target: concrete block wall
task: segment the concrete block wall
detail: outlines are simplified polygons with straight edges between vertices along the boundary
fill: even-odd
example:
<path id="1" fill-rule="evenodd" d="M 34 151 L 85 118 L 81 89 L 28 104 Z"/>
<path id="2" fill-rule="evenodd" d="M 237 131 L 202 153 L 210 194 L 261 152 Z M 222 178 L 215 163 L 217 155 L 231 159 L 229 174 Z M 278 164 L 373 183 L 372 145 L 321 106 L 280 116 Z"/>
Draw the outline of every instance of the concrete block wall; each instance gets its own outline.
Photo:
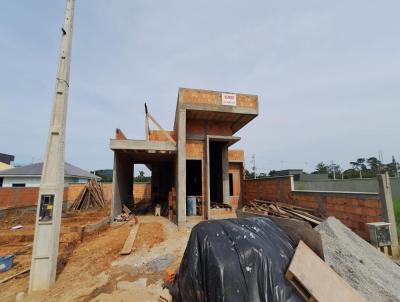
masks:
<path id="1" fill-rule="evenodd" d="M 379 186 L 377 178 L 368 178 L 364 179 L 353 179 L 335 180 L 299 181 L 295 181 L 294 184 L 296 190 L 306 190 L 329 191 L 335 191 L 358 192 L 368 192 L 377 193 L 379 190 Z M 390 178 L 392 195 L 395 200 L 400 200 L 400 178 L 394 178 Z"/>
<path id="2" fill-rule="evenodd" d="M 243 185 L 244 195 L 244 203 L 247 203 L 254 199 L 260 199 L 280 202 L 312 209 L 324 216 L 334 216 L 342 221 L 342 222 L 356 233 L 365 239 L 369 239 L 366 223 L 371 222 L 383 221 L 383 204 L 378 193 L 373 193 L 330 192 L 302 191 L 293 190 L 292 179 L 290 176 L 278 177 L 264 178 L 252 180 L 245 180 Z"/>

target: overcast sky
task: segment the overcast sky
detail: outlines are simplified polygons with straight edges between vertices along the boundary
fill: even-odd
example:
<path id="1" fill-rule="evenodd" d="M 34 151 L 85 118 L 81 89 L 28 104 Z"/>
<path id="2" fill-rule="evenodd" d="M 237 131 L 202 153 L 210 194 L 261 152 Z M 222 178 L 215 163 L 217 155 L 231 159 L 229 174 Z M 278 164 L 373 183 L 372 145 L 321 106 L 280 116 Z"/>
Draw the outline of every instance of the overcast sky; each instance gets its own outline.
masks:
<path id="1" fill-rule="evenodd" d="M 113 158 L 108 146 L 117 126 L 130 138 L 144 139 L 144 101 L 148 102 L 150 112 L 166 128 L 172 128 L 178 88 L 186 87 L 255 94 L 259 96 L 260 115 L 237 134 L 243 138 L 235 147 L 245 149 L 247 166 L 254 152 L 259 173 L 273 169 L 302 168 L 311 172 L 318 162 L 333 160 L 347 169 L 348 162 L 359 157 L 376 156 L 381 149 L 386 162 L 394 155 L 400 160 L 399 122 L 400 106 L 400 1 L 222 1 L 76 0 L 67 131 L 66 160 L 85 169 L 112 168 Z M 16 155 L 15 164 L 26 164 L 43 160 L 53 97 L 60 39 L 60 33 L 65 11 L 65 1 L 46 0 L 2 0 L 0 6 L 0 152 Z"/>

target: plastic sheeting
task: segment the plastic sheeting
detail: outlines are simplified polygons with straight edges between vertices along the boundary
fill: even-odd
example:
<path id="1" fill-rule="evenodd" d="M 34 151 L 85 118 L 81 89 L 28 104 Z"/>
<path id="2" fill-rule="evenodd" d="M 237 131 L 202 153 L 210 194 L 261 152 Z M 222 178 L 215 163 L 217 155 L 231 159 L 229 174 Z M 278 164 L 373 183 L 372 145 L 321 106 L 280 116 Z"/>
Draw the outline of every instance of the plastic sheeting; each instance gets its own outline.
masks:
<path id="1" fill-rule="evenodd" d="M 180 268 L 171 292 L 175 301 L 189 302 L 200 301 L 245 301 L 249 302 L 268 301 L 303 301 L 295 290 L 285 278 L 285 274 L 295 250 L 294 243 L 287 234 L 268 218 L 245 218 L 208 221 L 200 223 L 193 228 L 181 264 Z"/>

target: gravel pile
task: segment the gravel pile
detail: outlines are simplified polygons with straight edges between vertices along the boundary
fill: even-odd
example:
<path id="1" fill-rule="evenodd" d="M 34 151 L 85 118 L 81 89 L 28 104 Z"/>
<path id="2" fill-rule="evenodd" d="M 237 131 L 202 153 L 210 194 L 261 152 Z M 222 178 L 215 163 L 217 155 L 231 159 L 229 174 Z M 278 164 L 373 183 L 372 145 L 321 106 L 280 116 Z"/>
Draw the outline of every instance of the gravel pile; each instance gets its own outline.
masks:
<path id="1" fill-rule="evenodd" d="M 353 232 L 334 217 L 330 217 L 315 228 L 321 235 L 325 260 L 336 272 L 364 297 L 366 301 L 400 301 L 400 267 L 368 243 Z"/>

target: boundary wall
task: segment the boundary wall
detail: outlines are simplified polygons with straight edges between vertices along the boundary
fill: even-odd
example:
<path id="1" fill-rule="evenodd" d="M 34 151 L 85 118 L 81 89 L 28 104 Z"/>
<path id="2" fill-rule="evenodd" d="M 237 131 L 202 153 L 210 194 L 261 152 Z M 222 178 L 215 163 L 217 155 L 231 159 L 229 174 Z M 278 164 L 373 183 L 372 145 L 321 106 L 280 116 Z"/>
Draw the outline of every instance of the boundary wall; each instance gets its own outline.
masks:
<path id="1" fill-rule="evenodd" d="M 243 191 L 244 189 L 244 205 L 255 199 L 267 200 L 289 204 L 311 209 L 317 213 L 325 217 L 334 216 L 343 222 L 347 226 L 364 239 L 369 239 L 368 231 L 366 223 L 371 222 L 385 221 L 384 216 L 384 208 L 387 203 L 383 200 L 382 194 L 377 193 L 359 192 L 345 192 L 315 191 L 295 190 L 293 176 L 284 176 L 280 177 L 270 177 L 251 180 L 244 180 Z"/>
<path id="2" fill-rule="evenodd" d="M 332 180 L 304 180 L 294 181 L 294 186 L 296 190 L 305 190 L 328 191 L 334 191 L 357 192 L 368 192 L 375 193 L 379 192 L 379 183 L 377 178 L 366 178 L 362 179 L 348 179 L 340 180 L 342 179 Z M 390 177 L 391 190 L 393 199 L 398 200 L 400 199 L 400 178 Z"/>
<path id="3" fill-rule="evenodd" d="M 37 204 L 39 193 L 39 187 L 12 187 L 10 188 L 0 188 L 0 210 L 18 208 L 35 207 Z M 139 202 L 144 200 L 147 201 L 151 199 L 151 183 L 134 183 L 133 188 L 133 194 L 135 202 Z M 64 203 L 72 203 L 77 197 L 86 184 L 70 184 L 69 186 L 64 188 Z M 112 183 L 102 183 L 104 193 L 107 205 L 111 203 L 112 193 Z"/>

